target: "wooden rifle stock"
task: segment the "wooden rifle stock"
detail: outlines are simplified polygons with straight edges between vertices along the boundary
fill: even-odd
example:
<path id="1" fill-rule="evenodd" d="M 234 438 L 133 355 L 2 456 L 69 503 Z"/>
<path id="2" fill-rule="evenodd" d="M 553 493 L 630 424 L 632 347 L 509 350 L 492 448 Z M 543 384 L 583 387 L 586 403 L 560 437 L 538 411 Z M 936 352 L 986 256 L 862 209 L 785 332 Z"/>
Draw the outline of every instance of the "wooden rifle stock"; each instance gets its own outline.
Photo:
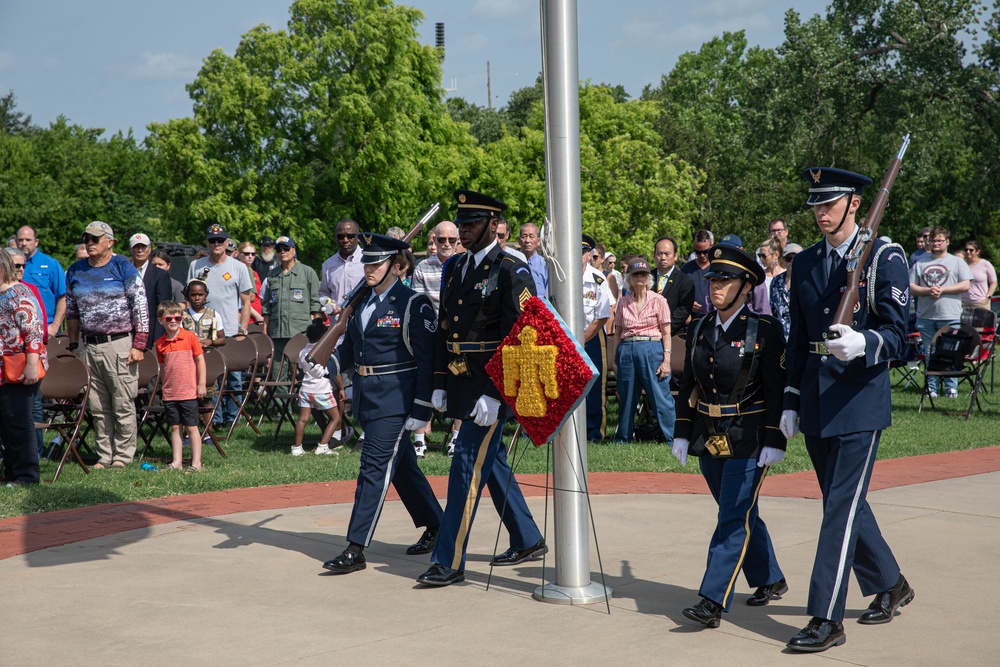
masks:
<path id="1" fill-rule="evenodd" d="M 356 307 L 368 298 L 371 290 L 367 285 L 364 278 L 359 283 L 345 298 L 340 312 L 335 322 L 320 339 L 311 351 L 310 356 L 316 363 L 324 365 L 328 362 L 335 348 L 337 342 L 346 331 L 348 322 Z M 435 202 L 430 208 L 405 236 L 402 240 L 409 242 L 419 234 L 425 226 L 437 213 L 440 209 L 440 203 Z"/>
<path id="2" fill-rule="evenodd" d="M 845 256 L 847 275 L 847 284 L 832 323 L 852 326 L 855 311 L 859 303 L 859 286 L 868 260 L 872 250 L 872 239 L 876 237 L 880 223 L 888 202 L 889 194 L 900 171 L 903 158 L 910 142 L 910 134 L 903 137 L 902 143 L 896 155 L 892 160 L 867 215 L 860 225 L 855 240 Z M 828 338 L 835 339 L 840 335 L 831 329 L 828 333 Z"/>

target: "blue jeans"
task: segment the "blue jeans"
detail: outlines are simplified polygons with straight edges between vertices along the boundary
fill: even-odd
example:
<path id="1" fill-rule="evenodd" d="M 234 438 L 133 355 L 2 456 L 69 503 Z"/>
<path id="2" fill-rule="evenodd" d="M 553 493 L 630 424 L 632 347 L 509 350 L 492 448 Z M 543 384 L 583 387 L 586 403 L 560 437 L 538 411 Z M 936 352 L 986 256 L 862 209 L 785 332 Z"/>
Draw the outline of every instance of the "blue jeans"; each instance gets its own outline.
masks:
<path id="1" fill-rule="evenodd" d="M 916 326 L 921 338 L 921 349 L 924 355 L 925 363 L 930 358 L 930 347 L 934 334 L 942 327 L 948 325 L 959 324 L 960 319 L 926 319 L 917 317 Z M 928 390 L 932 392 L 938 393 L 939 389 L 939 377 L 933 376 L 928 376 L 927 381 Z M 958 378 L 954 377 L 945 377 L 944 382 L 946 391 L 957 390 L 958 384 Z"/>
<path id="2" fill-rule="evenodd" d="M 619 395 L 619 416 L 615 440 L 621 442 L 630 442 L 633 436 L 635 415 L 640 395 L 640 389 L 644 389 L 655 408 L 661 431 L 668 445 L 672 444 L 675 420 L 674 400 L 670 392 L 670 374 L 661 379 L 656 376 L 657 369 L 664 359 L 663 344 L 659 341 L 636 341 L 626 340 L 619 344 L 616 354 L 616 365 L 617 390 Z"/>
<path id="3" fill-rule="evenodd" d="M 230 423 L 235 421 L 239 411 L 238 403 L 230 396 L 226 396 L 224 401 L 215 414 L 213 424 L 218 425 L 222 423 Z M 239 391 L 242 387 L 242 373 L 238 371 L 234 372 L 227 372 L 224 381 L 226 391 Z"/>

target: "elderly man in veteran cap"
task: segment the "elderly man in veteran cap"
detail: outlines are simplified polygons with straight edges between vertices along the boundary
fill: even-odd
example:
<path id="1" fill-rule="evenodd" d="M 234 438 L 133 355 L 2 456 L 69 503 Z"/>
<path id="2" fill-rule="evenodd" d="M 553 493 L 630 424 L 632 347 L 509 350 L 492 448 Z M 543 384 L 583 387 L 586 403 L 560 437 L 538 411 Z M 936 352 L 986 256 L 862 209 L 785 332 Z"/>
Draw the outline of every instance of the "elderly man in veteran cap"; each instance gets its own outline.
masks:
<path id="1" fill-rule="evenodd" d="M 138 362 L 142 361 L 150 332 L 150 321 L 143 284 L 138 272 L 126 258 L 113 252 L 115 237 L 113 229 L 106 222 L 94 221 L 87 225 L 83 235 L 89 259 L 76 261 L 66 272 L 68 349 L 75 350 L 81 341 L 86 345 L 83 357 L 92 377 L 90 408 L 94 416 L 98 460 L 94 468 L 123 467 L 133 460 L 136 446 L 136 413 L 134 401 L 137 392 Z"/>
<path id="2" fill-rule="evenodd" d="M 466 253 L 454 257 L 444 265 L 436 340 L 433 406 L 454 419 L 462 419 L 450 471 L 446 510 L 431 559 L 433 566 L 416 580 L 428 586 L 444 586 L 463 581 L 468 539 L 483 487 L 489 485 L 491 497 L 509 533 L 511 548 L 493 559 L 492 565 L 512 565 L 543 555 L 548 550 L 507 462 L 501 439 L 508 412 L 485 367 L 520 315 L 523 303 L 536 294 L 530 270 L 523 262 L 506 254 L 497 244 L 496 231 L 499 216 L 508 207 L 504 202 L 469 190 L 455 191 L 459 209 L 455 219 Z"/>
<path id="3" fill-rule="evenodd" d="M 143 281 L 147 302 L 147 310 L 151 317 L 152 331 L 147 343 L 146 351 L 152 350 L 154 342 L 164 333 L 163 327 L 155 316 L 159 304 L 172 299 L 172 286 L 169 274 L 164 270 L 152 264 L 150 260 L 151 250 L 151 241 L 148 235 L 141 233 L 135 233 L 129 237 L 129 248 L 133 266 L 137 269 Z"/>
<path id="4" fill-rule="evenodd" d="M 873 285 L 861 291 L 851 325 L 832 323 L 848 279 L 845 255 L 859 232 L 855 219 L 863 189 L 873 182 L 868 177 L 841 169 L 818 167 L 804 170 L 801 177 L 809 183 L 808 201 L 824 239 L 795 256 L 790 291 L 790 328 L 787 349 L 787 377 L 780 428 L 789 440 L 801 430 L 823 494 L 823 516 L 806 609 L 813 619 L 786 645 L 794 651 L 820 652 L 846 642 L 842 623 L 850 571 L 854 570 L 863 595 L 876 596 L 857 622 L 864 624 L 890 623 L 898 607 L 908 604 L 915 596 L 879 529 L 866 495 L 882 431 L 891 421 L 890 361 L 903 355 L 909 300 L 908 264 L 901 248 L 874 238 L 867 265 L 857 267 Z"/>

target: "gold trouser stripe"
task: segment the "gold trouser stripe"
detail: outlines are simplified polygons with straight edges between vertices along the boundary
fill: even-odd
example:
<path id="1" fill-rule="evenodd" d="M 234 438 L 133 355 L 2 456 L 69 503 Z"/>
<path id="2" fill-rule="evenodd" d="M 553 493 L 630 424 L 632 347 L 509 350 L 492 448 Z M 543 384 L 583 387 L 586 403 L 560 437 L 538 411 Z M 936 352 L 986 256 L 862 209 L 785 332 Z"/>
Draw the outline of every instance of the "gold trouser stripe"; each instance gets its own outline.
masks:
<path id="1" fill-rule="evenodd" d="M 483 463 L 489 448 L 489 444 L 500 421 L 498 419 L 490 428 L 481 442 L 476 458 L 461 521 L 456 534 L 453 561 L 450 567 L 455 570 L 460 568 L 464 551 L 464 545 L 471 523 L 473 514 L 479 495 L 480 480 L 482 479 L 482 471 Z"/>
<path id="2" fill-rule="evenodd" d="M 606 426 L 606 404 L 607 400 L 606 391 L 606 378 L 608 366 L 606 336 L 602 326 L 598 332 L 598 337 L 600 341 L 600 345 L 602 364 L 601 376 L 597 380 L 601 385 L 601 422 L 600 431 L 602 438 L 605 436 Z"/>
<path id="3" fill-rule="evenodd" d="M 750 536 L 748 522 L 749 524 L 749 516 L 753 509 L 757 504 L 760 490 L 770 466 L 764 466 L 762 475 L 754 491 L 753 501 L 748 508 L 745 516 L 744 527 L 745 538 L 741 553 L 723 598 L 723 607 L 729 598 L 736 579 L 741 569 L 746 553 Z"/>

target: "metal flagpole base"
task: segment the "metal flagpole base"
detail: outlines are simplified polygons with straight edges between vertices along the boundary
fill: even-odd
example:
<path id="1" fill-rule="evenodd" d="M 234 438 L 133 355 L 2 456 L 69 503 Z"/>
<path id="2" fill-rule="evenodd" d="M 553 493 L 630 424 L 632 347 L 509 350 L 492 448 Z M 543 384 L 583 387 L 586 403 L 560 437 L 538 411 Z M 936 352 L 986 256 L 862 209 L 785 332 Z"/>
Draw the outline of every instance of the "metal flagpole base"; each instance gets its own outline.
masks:
<path id="1" fill-rule="evenodd" d="M 569 587 L 549 584 L 538 587 L 533 594 L 533 598 L 540 601 L 554 604 L 575 605 L 593 604 L 605 602 L 606 598 L 612 597 L 612 589 L 592 581 L 589 585 L 581 587 Z"/>

